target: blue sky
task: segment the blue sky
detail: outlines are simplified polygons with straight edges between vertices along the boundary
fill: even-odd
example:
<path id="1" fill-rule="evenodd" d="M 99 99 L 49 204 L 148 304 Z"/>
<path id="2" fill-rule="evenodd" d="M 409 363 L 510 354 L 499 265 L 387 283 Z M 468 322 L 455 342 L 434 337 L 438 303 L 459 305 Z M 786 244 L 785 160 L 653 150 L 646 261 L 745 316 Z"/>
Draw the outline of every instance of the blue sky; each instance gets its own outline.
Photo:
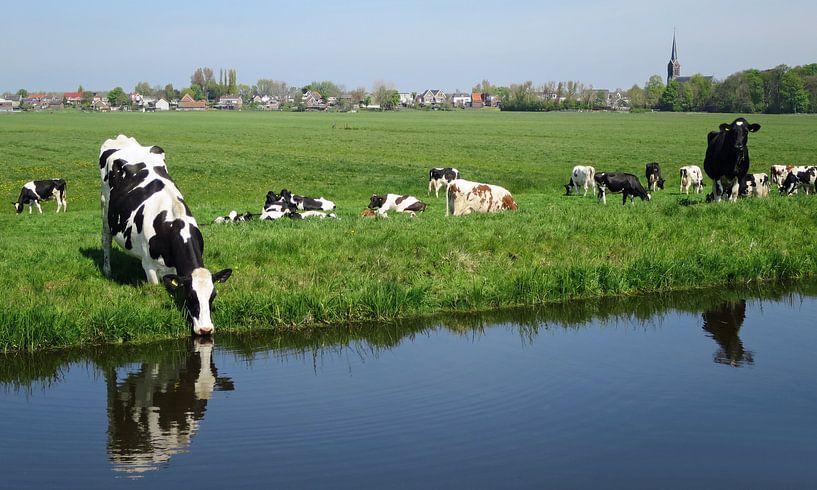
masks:
<path id="1" fill-rule="evenodd" d="M 270 78 L 301 86 L 315 80 L 331 80 L 348 88 L 371 87 L 376 80 L 391 82 L 402 91 L 417 91 L 427 88 L 467 90 L 484 78 L 498 85 L 531 80 L 537 85 L 552 80 L 578 80 L 598 88 L 628 88 L 634 83 L 642 84 L 652 74 L 665 75 L 675 26 L 683 76 L 698 72 L 722 78 L 743 68 L 768 68 L 781 63 L 793 65 L 817 62 L 817 45 L 812 34 L 817 2 L 801 0 L 781 2 L 692 0 L 668 2 L 643 0 L 608 2 L 594 0 L 550 1 L 509 0 L 488 2 L 355 0 L 295 2 L 234 1 L 160 2 L 149 0 L 134 3 L 94 1 L 15 3 L 4 7 L 0 43 L 4 62 L 0 71 L 0 90 L 75 90 L 80 83 L 88 90 L 106 90 L 118 85 L 130 90 L 138 81 L 186 87 L 195 67 L 236 68 L 239 83 L 253 84 L 258 78 Z"/>

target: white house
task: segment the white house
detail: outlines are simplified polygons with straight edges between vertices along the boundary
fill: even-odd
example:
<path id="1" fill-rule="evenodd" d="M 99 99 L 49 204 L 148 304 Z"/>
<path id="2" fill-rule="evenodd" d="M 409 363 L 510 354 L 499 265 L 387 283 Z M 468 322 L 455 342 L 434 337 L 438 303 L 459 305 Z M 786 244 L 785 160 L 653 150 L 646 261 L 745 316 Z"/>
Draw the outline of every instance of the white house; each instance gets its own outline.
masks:
<path id="1" fill-rule="evenodd" d="M 405 107 L 406 107 L 414 105 L 414 99 L 411 93 L 404 92 L 400 92 L 402 93 L 399 93 L 400 99 L 400 104 Z"/>
<path id="2" fill-rule="evenodd" d="M 447 95 L 441 90 L 435 89 L 427 89 L 416 96 L 415 101 L 420 105 L 433 105 L 440 104 L 444 103 L 447 99 Z"/>
<path id="3" fill-rule="evenodd" d="M 460 93 L 454 93 L 451 97 L 452 104 L 456 107 L 470 107 L 472 99 L 470 94 Z"/>
<path id="4" fill-rule="evenodd" d="M 169 111 L 170 109 L 170 105 L 168 101 L 163 98 L 159 98 L 155 103 L 155 111 Z"/>

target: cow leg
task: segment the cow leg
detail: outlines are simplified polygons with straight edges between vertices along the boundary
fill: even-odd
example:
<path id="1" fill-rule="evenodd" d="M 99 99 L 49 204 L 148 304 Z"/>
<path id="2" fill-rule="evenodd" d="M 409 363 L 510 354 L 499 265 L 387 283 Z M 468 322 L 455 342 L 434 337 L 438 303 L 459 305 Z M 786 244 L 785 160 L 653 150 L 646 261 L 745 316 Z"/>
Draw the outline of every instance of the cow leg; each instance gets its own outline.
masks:
<path id="1" fill-rule="evenodd" d="M 731 190 L 730 201 L 732 202 L 736 202 L 737 200 L 738 195 L 739 191 L 739 180 L 735 179 L 734 183 L 732 185 Z"/>
<path id="2" fill-rule="evenodd" d="M 112 235 L 109 228 L 107 221 L 103 223 L 102 237 L 103 259 L 103 273 L 106 277 L 110 277 L 111 273 L 111 267 L 110 263 L 112 242 Z"/>
<path id="3" fill-rule="evenodd" d="M 142 261 L 142 265 L 145 272 L 146 278 L 149 283 L 154 284 L 159 284 L 159 280 L 158 269 L 153 265 L 152 261 Z"/>
<path id="4" fill-rule="evenodd" d="M 428 189 L 427 195 L 430 196 L 431 191 L 434 184 L 434 180 L 429 180 Z"/>
<path id="5" fill-rule="evenodd" d="M 34 203 L 38 209 L 39 213 L 41 214 L 43 213 L 42 210 L 41 206 L 39 202 L 39 200 L 35 200 Z"/>

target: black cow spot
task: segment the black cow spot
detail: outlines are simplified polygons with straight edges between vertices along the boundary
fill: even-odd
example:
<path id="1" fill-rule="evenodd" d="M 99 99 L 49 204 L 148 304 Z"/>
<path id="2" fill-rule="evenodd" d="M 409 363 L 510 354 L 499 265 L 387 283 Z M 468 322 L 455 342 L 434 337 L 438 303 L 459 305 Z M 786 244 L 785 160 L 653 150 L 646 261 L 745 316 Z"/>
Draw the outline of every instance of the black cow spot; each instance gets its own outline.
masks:
<path id="1" fill-rule="evenodd" d="M 108 149 L 110 150 L 105 150 L 100 156 L 99 160 L 99 164 L 100 168 L 104 168 L 106 166 L 107 160 L 110 156 L 111 155 L 117 151 L 119 151 L 116 149 Z"/>

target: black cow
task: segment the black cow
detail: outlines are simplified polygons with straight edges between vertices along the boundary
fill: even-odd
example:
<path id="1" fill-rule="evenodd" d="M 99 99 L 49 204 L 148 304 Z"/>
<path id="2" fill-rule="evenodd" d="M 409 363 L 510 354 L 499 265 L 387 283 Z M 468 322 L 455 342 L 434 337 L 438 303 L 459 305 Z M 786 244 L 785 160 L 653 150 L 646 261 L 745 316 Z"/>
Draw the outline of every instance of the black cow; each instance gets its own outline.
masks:
<path id="1" fill-rule="evenodd" d="M 650 201 L 651 197 L 641 184 L 637 177 L 633 174 L 617 172 L 602 172 L 595 175 L 595 180 L 600 190 L 598 197 L 598 201 L 606 204 L 606 194 L 608 191 L 612 193 L 617 193 L 621 192 L 623 195 L 623 204 L 626 204 L 628 196 L 634 203 L 634 197 L 639 197 L 643 200 Z"/>
<path id="2" fill-rule="evenodd" d="M 656 192 L 656 187 L 663 190 L 665 181 L 662 177 L 660 167 L 657 162 L 646 163 L 646 176 L 648 184 L 649 191 Z"/>
<path id="3" fill-rule="evenodd" d="M 803 188 L 805 193 L 807 194 L 811 191 L 817 192 L 817 167 L 810 167 L 804 170 L 798 170 L 792 169 L 787 176 L 779 188 L 780 195 L 784 196 L 796 193 L 799 188 Z"/>
<path id="4" fill-rule="evenodd" d="M 63 179 L 50 179 L 48 180 L 40 180 L 27 182 L 22 188 L 17 201 L 12 203 L 15 207 L 17 214 L 21 213 L 25 204 L 29 204 L 29 214 L 32 214 L 32 205 L 36 205 L 39 211 L 42 215 L 42 209 L 39 202 L 53 198 L 57 201 L 57 214 L 62 206 L 63 211 L 67 212 L 67 202 L 65 196 L 66 184 Z"/>
<path id="5" fill-rule="evenodd" d="M 725 189 L 729 189 L 729 200 L 736 201 L 739 192 L 740 178 L 747 174 L 750 163 L 748 147 L 748 136 L 750 132 L 756 132 L 760 130 L 760 124 L 749 124 L 747 120 L 741 117 L 736 119 L 730 124 L 721 124 L 718 131 L 709 132 L 707 139 L 708 143 L 704 163 L 704 171 L 713 181 L 713 193 L 710 200 L 719 201 Z"/>
<path id="6" fill-rule="evenodd" d="M 428 194 L 429 196 L 433 187 L 435 192 L 435 197 L 438 197 L 438 192 L 439 188 L 446 186 L 453 180 L 460 179 L 460 172 L 455 168 L 447 167 L 449 168 L 432 168 L 429 172 L 429 179 Z"/>

